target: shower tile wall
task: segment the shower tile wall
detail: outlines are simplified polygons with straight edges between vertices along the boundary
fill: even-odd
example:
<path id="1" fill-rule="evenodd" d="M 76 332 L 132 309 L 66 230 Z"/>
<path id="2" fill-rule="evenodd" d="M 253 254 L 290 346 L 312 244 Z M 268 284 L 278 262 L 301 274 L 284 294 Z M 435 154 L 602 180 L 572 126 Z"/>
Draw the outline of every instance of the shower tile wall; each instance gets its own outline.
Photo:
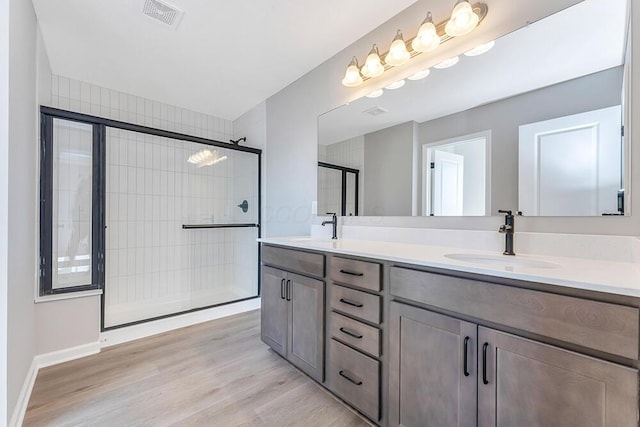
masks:
<path id="1" fill-rule="evenodd" d="M 257 161 L 255 155 L 223 149 L 215 149 L 228 160 L 207 167 L 197 168 L 185 161 L 191 155 L 209 146 L 108 128 L 107 132 L 106 293 L 105 327 L 184 310 L 257 295 L 257 229 L 214 229 L 182 230 L 182 223 L 257 223 Z M 226 141 L 233 137 L 233 122 L 54 75 L 52 79 L 51 106 L 59 108 L 205 138 Z M 236 206 L 246 199 L 250 207 L 246 213 Z"/>
<path id="2" fill-rule="evenodd" d="M 359 205 L 361 209 L 363 205 L 363 197 L 362 184 L 364 180 L 364 136 L 360 136 L 326 146 L 319 146 L 319 150 L 318 155 L 319 161 L 360 170 L 359 179 L 360 186 L 359 193 Z M 340 212 L 341 188 L 341 178 L 339 173 L 325 168 L 320 168 L 318 188 L 318 213 L 322 214 L 325 212 Z M 346 212 L 354 212 L 354 206 L 348 204 Z"/>

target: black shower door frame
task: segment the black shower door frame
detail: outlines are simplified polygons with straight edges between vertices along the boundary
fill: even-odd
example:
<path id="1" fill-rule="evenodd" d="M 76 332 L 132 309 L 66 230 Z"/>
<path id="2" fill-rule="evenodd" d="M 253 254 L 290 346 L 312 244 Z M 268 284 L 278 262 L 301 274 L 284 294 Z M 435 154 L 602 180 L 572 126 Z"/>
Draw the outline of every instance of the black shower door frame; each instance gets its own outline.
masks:
<path id="1" fill-rule="evenodd" d="M 100 264 L 104 267 L 105 241 L 106 168 L 106 128 L 113 128 L 173 139 L 197 143 L 237 151 L 255 154 L 257 158 L 258 190 L 257 223 L 237 224 L 216 224 L 216 228 L 257 228 L 258 238 L 262 237 L 261 229 L 262 209 L 262 149 L 243 146 L 145 126 L 49 107 L 40 106 L 41 123 L 51 123 L 52 119 L 64 119 L 93 125 L 97 129 L 96 136 L 99 149 L 93 155 L 98 157 L 94 162 L 98 170 L 94 170 L 96 188 L 100 190 L 94 199 L 99 201 L 100 209 L 94 209 L 93 219 L 94 235 L 98 236 L 96 252 L 102 254 L 103 259 Z M 249 297 L 212 305 L 195 308 L 137 321 L 109 327 L 105 327 L 105 304 L 106 300 L 105 269 L 96 267 L 96 275 L 97 288 L 102 290 L 101 299 L 101 331 L 106 331 L 176 316 L 248 300 L 260 298 L 261 290 L 261 278 L 258 273 L 258 290 L 257 295 Z M 41 239 L 51 241 L 51 229 L 41 231 Z M 257 274 L 261 261 L 261 252 L 258 250 L 258 263 L 255 270 Z M 42 132 L 41 137 L 43 145 L 50 132 Z M 206 228 L 206 226 L 186 226 L 190 228 Z M 41 200 L 48 195 L 40 194 Z M 46 188 L 50 184 L 45 182 L 45 187 L 40 188 Z"/>

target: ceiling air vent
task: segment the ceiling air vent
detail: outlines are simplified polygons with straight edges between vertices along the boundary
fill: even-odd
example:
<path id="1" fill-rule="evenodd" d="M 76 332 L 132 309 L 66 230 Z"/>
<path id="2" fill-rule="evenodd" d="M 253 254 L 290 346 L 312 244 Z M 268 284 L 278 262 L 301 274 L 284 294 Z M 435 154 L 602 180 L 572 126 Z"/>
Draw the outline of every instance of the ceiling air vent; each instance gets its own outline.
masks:
<path id="1" fill-rule="evenodd" d="M 378 106 L 374 107 L 364 111 L 362 112 L 373 116 L 375 116 L 374 117 L 388 112 L 388 111 L 380 107 L 376 107 Z"/>
<path id="2" fill-rule="evenodd" d="M 176 28 L 184 12 L 180 9 L 166 2 L 158 0 L 146 0 L 144 4 L 143 13 L 148 16 L 176 30 Z"/>

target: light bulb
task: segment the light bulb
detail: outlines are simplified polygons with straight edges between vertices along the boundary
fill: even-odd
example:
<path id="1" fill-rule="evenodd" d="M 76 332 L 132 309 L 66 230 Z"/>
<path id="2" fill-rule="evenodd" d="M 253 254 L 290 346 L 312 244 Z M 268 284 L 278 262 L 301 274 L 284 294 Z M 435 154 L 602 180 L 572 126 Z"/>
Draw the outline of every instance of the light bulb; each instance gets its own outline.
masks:
<path id="1" fill-rule="evenodd" d="M 464 53 L 465 56 L 469 56 L 471 57 L 480 55 L 487 52 L 488 51 L 495 45 L 495 41 L 490 41 L 490 42 L 480 45 Z"/>
<path id="2" fill-rule="evenodd" d="M 455 65 L 459 62 L 459 58 L 460 57 L 456 56 L 443 61 L 433 67 L 439 69 L 443 69 L 451 67 Z"/>
<path id="3" fill-rule="evenodd" d="M 414 80 L 412 81 L 419 80 L 426 78 L 430 73 L 430 69 L 426 69 L 421 71 L 420 71 L 408 77 L 409 80 Z"/>
<path id="4" fill-rule="evenodd" d="M 345 75 L 342 81 L 342 84 L 347 87 L 356 87 L 362 84 L 363 80 L 358 67 L 357 60 L 354 56 L 346 70 Z"/>
<path id="5" fill-rule="evenodd" d="M 377 46 L 374 44 L 371 50 L 368 55 L 364 65 L 363 66 L 361 71 L 364 76 L 372 78 L 382 75 L 384 71 L 384 67 L 381 63 L 379 55 Z"/>
<path id="6" fill-rule="evenodd" d="M 428 52 L 434 50 L 439 46 L 441 41 L 439 36 L 433 23 L 431 12 L 428 12 L 427 16 L 420 27 L 416 36 L 412 42 L 412 50 L 419 52 Z"/>
<path id="7" fill-rule="evenodd" d="M 400 88 L 404 86 L 405 84 L 405 80 L 400 80 L 395 82 L 394 82 L 384 87 L 387 89 L 391 90 Z"/>
<path id="8" fill-rule="evenodd" d="M 402 34 L 399 29 L 392 43 L 388 53 L 385 58 L 385 63 L 392 66 L 398 66 L 402 65 L 410 60 L 410 54 L 407 50 Z"/>
<path id="9" fill-rule="evenodd" d="M 466 0 L 459 0 L 453 10 L 450 18 L 445 27 L 445 33 L 452 37 L 458 37 L 469 33 L 478 25 L 479 19 L 478 15 L 474 12 L 470 3 Z"/>
<path id="10" fill-rule="evenodd" d="M 366 97 L 371 98 L 376 98 L 382 96 L 384 92 L 383 89 L 377 89 L 379 90 L 375 90 L 370 93 L 366 95 Z"/>

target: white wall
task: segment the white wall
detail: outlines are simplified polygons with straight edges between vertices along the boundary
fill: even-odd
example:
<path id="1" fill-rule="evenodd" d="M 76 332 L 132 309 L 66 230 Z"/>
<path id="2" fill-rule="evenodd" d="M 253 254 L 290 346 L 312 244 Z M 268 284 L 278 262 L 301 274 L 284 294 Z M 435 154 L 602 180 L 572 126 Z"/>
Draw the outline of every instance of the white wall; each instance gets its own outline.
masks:
<path id="1" fill-rule="evenodd" d="M 9 116 L 9 0 L 0 0 L 0 427 L 6 426 L 8 418 L 7 395 L 7 301 L 8 295 L 7 291 L 8 243 L 8 176 L 9 134 L 8 130 Z"/>
<path id="2" fill-rule="evenodd" d="M 33 301 L 36 276 L 37 202 L 37 161 L 38 157 L 37 128 L 38 118 L 36 110 L 36 41 L 37 27 L 35 15 L 31 1 L 9 0 L 9 124 L 8 171 L 8 263 L 7 267 L 8 279 L 8 329 L 7 348 L 8 352 L 7 393 L 8 412 L 12 412 L 36 351 L 36 319 Z"/>
<path id="3" fill-rule="evenodd" d="M 312 218 L 310 214 L 311 202 L 316 200 L 317 160 L 317 116 L 359 97 L 402 76 L 409 75 L 413 70 L 412 66 L 390 70 L 381 79 L 376 79 L 356 89 L 345 88 L 340 83 L 347 65 L 353 55 L 364 55 L 370 48 L 372 43 L 384 43 L 397 28 L 412 28 L 417 25 L 414 21 L 416 16 L 422 16 L 429 7 L 426 1 L 419 1 L 267 100 L 267 196 L 268 215 L 266 219 L 269 236 L 295 235 L 308 234 Z M 640 234 L 640 222 L 631 217 L 611 218 L 592 217 L 576 219 L 560 218 L 519 218 L 518 230 L 525 231 L 634 235 Z M 450 218 L 428 217 L 378 218 L 344 218 L 344 224 L 364 225 L 399 226 L 494 230 L 503 219 L 499 217 Z M 528 20 L 543 8 L 549 13 L 551 7 L 564 8 L 569 2 L 555 1 L 544 5 L 540 2 L 530 3 L 517 8 L 503 4 L 508 10 L 500 10 L 506 16 L 521 12 L 528 14 Z M 632 0 L 635 30 L 633 35 L 634 69 L 640 69 L 640 0 Z M 636 107 L 633 112 L 632 124 L 638 123 L 631 138 L 640 137 L 640 107 Z M 633 211 L 640 211 L 640 193 L 632 190 Z M 485 35 L 480 27 L 473 37 L 461 39 L 460 43 L 476 40 L 480 42 Z M 415 64 L 425 65 L 437 61 L 439 57 L 434 56 L 429 59 L 416 58 Z M 458 45 L 449 42 L 442 55 L 451 55 L 451 49 L 461 49 Z M 631 101 L 640 99 L 640 84 L 634 86 Z M 640 165 L 640 150 L 633 150 L 633 165 Z M 633 174 L 634 188 L 640 187 L 640 178 Z M 513 25 L 521 25 L 516 18 L 507 18 Z M 506 27 L 502 26 L 496 30 L 504 32 Z"/>

